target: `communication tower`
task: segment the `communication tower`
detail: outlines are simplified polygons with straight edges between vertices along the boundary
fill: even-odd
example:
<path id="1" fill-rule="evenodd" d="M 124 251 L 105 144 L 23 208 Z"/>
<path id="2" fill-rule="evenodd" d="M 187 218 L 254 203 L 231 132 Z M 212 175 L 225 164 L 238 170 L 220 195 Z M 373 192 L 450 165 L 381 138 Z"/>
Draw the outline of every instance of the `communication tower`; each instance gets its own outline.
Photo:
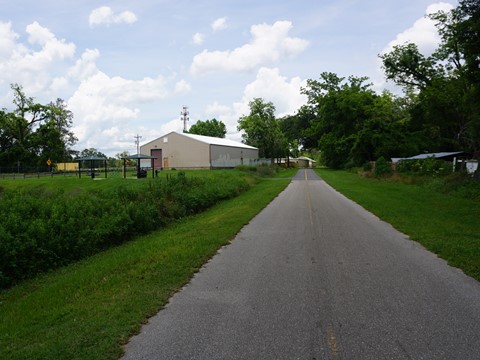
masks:
<path id="1" fill-rule="evenodd" d="M 187 123 L 189 119 L 188 115 L 189 115 L 188 107 L 184 105 L 181 114 L 181 122 L 182 120 L 184 125 L 183 132 L 187 132 Z"/>

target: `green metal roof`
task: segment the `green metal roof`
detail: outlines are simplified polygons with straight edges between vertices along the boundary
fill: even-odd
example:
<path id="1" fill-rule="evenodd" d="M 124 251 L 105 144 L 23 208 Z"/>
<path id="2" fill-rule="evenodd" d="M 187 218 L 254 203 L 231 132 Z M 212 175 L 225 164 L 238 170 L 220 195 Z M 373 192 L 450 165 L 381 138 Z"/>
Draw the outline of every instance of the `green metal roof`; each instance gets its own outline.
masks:
<path id="1" fill-rule="evenodd" d="M 108 159 L 104 157 L 92 156 L 86 156 L 88 157 L 83 157 L 75 159 L 75 161 L 93 161 L 102 160 L 106 160 Z"/>
<path id="2" fill-rule="evenodd" d="M 135 154 L 126 157 L 122 157 L 122 159 L 155 159 L 157 158 L 149 155 L 141 154 Z"/>

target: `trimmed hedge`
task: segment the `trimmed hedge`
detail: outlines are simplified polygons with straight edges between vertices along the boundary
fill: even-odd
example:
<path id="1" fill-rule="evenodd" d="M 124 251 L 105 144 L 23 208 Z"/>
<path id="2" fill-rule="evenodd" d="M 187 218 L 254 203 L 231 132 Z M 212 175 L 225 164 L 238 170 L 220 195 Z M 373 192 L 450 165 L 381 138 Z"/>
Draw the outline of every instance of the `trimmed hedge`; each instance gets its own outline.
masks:
<path id="1" fill-rule="evenodd" d="M 0 288 L 6 288 L 20 281 L 73 262 L 151 231 L 162 227 L 175 220 L 204 210 L 221 200 L 233 197 L 248 189 L 249 185 L 245 179 L 234 175 L 226 175 L 188 179 L 182 171 L 176 176 L 167 181 L 157 179 L 144 182 L 143 186 L 133 187 L 126 182 L 111 188 L 96 189 L 91 191 L 66 192 L 62 189 L 41 188 L 0 189 Z"/>

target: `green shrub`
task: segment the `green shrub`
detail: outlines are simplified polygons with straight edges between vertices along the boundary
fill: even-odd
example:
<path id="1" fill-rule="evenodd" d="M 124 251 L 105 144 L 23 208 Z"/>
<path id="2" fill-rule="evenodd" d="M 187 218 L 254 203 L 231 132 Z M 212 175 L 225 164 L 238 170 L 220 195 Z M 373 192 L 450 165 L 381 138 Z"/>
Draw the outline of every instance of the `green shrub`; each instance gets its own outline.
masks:
<path id="1" fill-rule="evenodd" d="M 459 172 L 452 173 L 446 176 L 441 179 L 441 186 L 438 188 L 441 192 L 450 194 L 455 196 L 473 200 L 480 201 L 480 182 L 472 178 L 472 176 L 465 171 L 457 171 Z"/>
<path id="2" fill-rule="evenodd" d="M 158 179 L 145 182 L 143 186 L 131 187 L 127 181 L 113 188 L 104 188 L 75 194 L 67 193 L 61 189 L 7 189 L 0 193 L 0 200 L 2 204 L 0 208 L 0 288 L 5 288 L 19 281 L 67 264 L 128 240 L 138 235 L 149 232 L 182 217 L 204 210 L 221 200 L 233 197 L 250 188 L 246 180 L 233 174 L 196 178 L 189 178 L 182 170 L 168 181 Z"/>
<path id="3" fill-rule="evenodd" d="M 185 171 L 179 171 L 177 175 L 178 180 L 181 181 L 185 181 L 186 177 L 186 175 Z"/>
<path id="4" fill-rule="evenodd" d="M 401 173 L 409 174 L 413 175 L 430 176 L 444 176 L 452 173 L 452 165 L 448 162 L 432 157 L 424 159 L 408 159 L 399 161 L 397 165 L 397 171 Z"/>
<path id="5" fill-rule="evenodd" d="M 364 163 L 362 167 L 363 169 L 363 171 L 371 171 L 372 169 L 372 163 L 369 161 L 368 161 Z"/>
<path id="6" fill-rule="evenodd" d="M 279 166 L 275 164 L 274 165 L 270 164 L 262 164 L 255 166 L 241 165 L 236 167 L 236 169 L 246 172 L 255 172 L 258 176 L 262 177 L 266 177 L 274 175 L 278 172 L 279 168 Z"/>
<path id="7" fill-rule="evenodd" d="M 238 170 L 245 172 L 256 172 L 257 170 L 256 166 L 246 165 L 239 165 L 235 167 Z"/>
<path id="8" fill-rule="evenodd" d="M 346 170 L 351 170 L 356 168 L 357 166 L 357 165 L 354 160 L 351 159 L 349 160 L 345 163 L 344 168 Z"/>
<path id="9" fill-rule="evenodd" d="M 377 177 L 381 177 L 386 175 L 392 173 L 391 164 L 384 157 L 380 157 L 376 162 L 375 164 L 374 175 Z"/>
<path id="10" fill-rule="evenodd" d="M 263 176 L 266 177 L 271 176 L 277 173 L 278 169 L 278 165 L 262 164 L 257 166 L 257 173 L 259 176 Z"/>

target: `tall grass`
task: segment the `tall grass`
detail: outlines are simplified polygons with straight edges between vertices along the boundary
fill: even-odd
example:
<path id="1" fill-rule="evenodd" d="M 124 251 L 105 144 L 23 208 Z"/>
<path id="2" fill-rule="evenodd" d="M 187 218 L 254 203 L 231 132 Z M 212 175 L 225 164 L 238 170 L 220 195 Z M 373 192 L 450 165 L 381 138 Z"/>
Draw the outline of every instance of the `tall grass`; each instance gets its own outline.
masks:
<path id="1" fill-rule="evenodd" d="M 154 179 L 143 181 L 130 181 L 121 179 L 97 181 L 73 179 L 62 179 L 57 185 L 63 184 L 68 186 L 55 186 L 55 181 L 36 183 L 37 179 L 20 181 L 0 191 L 0 288 L 8 287 L 20 280 L 26 279 L 45 271 L 51 270 L 88 256 L 164 226 L 177 219 L 203 211 L 219 201 L 233 197 L 248 189 L 249 185 L 245 178 L 237 173 L 211 173 L 211 176 L 194 177 L 186 176 L 185 172 L 178 172 L 168 180 L 162 179 Z"/>

